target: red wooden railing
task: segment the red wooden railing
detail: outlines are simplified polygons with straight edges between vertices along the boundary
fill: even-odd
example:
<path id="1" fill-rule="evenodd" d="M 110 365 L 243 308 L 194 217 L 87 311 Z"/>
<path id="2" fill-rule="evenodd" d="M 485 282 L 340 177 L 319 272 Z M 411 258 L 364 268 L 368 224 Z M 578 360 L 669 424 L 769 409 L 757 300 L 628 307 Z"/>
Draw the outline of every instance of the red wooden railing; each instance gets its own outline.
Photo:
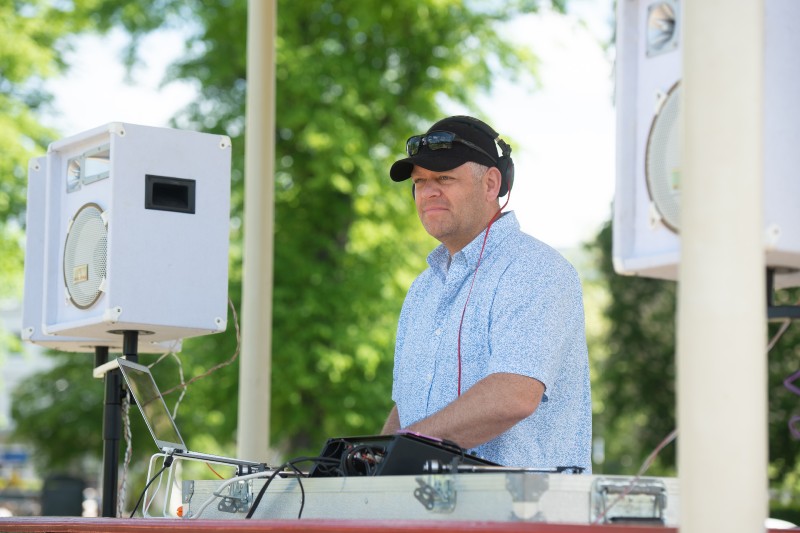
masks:
<path id="1" fill-rule="evenodd" d="M 518 522 L 424 521 L 377 521 L 331 520 L 190 520 L 155 518 L 118 519 L 108 518 L 26 517 L 0 518 L 0 532 L 68 533 L 104 532 L 113 533 L 141 533 L 149 530 L 161 532 L 218 532 L 245 532 L 292 533 L 302 532 L 323 533 L 438 533 L 448 532 L 523 533 L 678 533 L 676 528 L 629 525 L 576 525 Z"/>

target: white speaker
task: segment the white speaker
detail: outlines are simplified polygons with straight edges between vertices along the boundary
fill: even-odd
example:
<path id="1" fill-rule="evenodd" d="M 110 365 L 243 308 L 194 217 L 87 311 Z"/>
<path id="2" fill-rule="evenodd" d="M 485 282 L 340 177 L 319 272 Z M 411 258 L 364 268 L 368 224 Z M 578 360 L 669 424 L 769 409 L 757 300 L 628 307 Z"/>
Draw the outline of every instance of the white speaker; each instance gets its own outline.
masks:
<path id="1" fill-rule="evenodd" d="M 613 225 L 613 261 L 617 273 L 676 280 L 680 258 L 680 214 L 681 168 L 680 139 L 682 52 L 681 0 L 619 0 L 617 17 L 616 96 L 617 122 L 617 173 Z M 764 247 L 767 266 L 776 270 L 775 287 L 800 286 L 800 178 L 797 173 L 800 166 L 800 99 L 800 62 L 795 58 L 800 46 L 800 2 L 793 0 L 765 0 L 764 139 Z M 723 31 L 717 27 L 707 31 Z"/>
<path id="2" fill-rule="evenodd" d="M 226 136 L 122 123 L 112 123 L 50 144 L 46 158 L 44 252 L 43 334 L 50 336 L 73 336 L 117 341 L 123 331 L 138 331 L 140 343 L 167 341 L 224 331 L 226 327 L 227 303 L 231 142 Z"/>
<path id="3" fill-rule="evenodd" d="M 105 347 L 112 351 L 121 351 L 123 338 L 119 336 L 107 339 L 95 339 L 45 334 L 42 320 L 44 269 L 45 219 L 47 156 L 30 159 L 28 171 L 25 247 L 23 309 L 21 339 L 46 348 L 68 352 L 94 352 L 96 347 Z M 179 352 L 183 346 L 181 340 L 154 342 L 142 338 L 138 345 L 138 353 L 150 353 Z"/>

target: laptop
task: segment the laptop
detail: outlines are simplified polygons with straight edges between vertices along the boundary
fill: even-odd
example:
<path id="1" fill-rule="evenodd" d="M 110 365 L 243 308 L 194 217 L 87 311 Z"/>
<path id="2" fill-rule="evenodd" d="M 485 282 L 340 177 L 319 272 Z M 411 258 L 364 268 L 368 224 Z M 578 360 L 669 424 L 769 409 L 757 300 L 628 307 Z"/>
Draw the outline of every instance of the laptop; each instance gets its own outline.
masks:
<path id="1" fill-rule="evenodd" d="M 181 436 L 176 424 L 148 367 L 119 357 L 116 361 L 133 397 L 158 448 L 162 453 L 171 454 L 175 456 L 232 465 L 237 467 L 237 476 L 265 471 L 270 469 L 268 465 L 264 463 L 189 451 Z"/>

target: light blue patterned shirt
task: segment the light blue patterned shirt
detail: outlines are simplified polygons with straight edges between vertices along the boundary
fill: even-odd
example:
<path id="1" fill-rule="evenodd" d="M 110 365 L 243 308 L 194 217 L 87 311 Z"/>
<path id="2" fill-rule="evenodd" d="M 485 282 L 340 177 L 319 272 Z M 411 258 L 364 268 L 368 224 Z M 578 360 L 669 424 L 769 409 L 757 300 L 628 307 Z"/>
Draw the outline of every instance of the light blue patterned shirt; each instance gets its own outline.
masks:
<path id="1" fill-rule="evenodd" d="M 466 310 L 461 336 L 462 374 L 462 394 L 479 380 L 493 373 L 512 373 L 536 378 L 546 386 L 545 396 L 534 413 L 494 439 L 470 451 L 491 461 L 507 466 L 536 467 L 581 466 L 591 473 L 591 404 L 588 357 L 585 334 L 581 284 L 576 271 L 556 250 L 521 231 L 513 211 L 505 214 L 492 225 Z M 414 282 L 408 292 L 399 318 L 394 363 L 393 401 L 397 404 L 401 427 L 406 427 L 437 412 L 457 398 L 458 361 L 457 350 L 459 324 L 483 243 L 484 231 L 450 259 L 448 251 L 442 244 L 428 256 L 429 267 Z"/>

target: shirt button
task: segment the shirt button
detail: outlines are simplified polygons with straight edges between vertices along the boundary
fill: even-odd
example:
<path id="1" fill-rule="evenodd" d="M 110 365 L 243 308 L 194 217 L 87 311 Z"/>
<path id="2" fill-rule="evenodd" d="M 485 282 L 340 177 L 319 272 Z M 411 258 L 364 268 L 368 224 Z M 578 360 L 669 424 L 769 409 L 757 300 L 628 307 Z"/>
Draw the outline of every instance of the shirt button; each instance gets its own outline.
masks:
<path id="1" fill-rule="evenodd" d="M 437 328 L 435 331 L 435 335 L 437 336 L 441 335 L 442 331 L 441 328 Z"/>

